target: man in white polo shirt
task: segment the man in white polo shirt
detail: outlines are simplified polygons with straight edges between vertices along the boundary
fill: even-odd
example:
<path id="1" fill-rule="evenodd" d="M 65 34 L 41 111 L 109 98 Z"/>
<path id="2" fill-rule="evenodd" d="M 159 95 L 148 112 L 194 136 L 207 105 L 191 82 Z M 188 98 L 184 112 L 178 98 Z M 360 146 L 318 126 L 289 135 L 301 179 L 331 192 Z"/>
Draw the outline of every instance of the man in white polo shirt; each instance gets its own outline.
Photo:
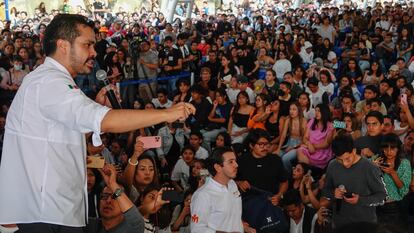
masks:
<path id="1" fill-rule="evenodd" d="M 207 180 L 205 185 L 199 188 L 193 195 L 191 203 L 191 233 L 239 232 L 251 232 L 251 228 L 246 226 L 244 230 L 241 218 L 242 208 L 241 196 L 236 184 L 233 179 L 236 177 L 238 167 L 235 154 L 231 148 L 225 147 L 214 150 L 208 161 L 208 170 L 213 177 Z"/>
<path id="2" fill-rule="evenodd" d="M 84 16 L 63 14 L 55 17 L 46 29 L 44 38 L 45 62 L 34 71 L 26 76 L 10 108 L 6 122 L 2 159 L 0 169 L 0 224 L 17 224 L 21 232 L 47 232 L 81 232 L 87 216 L 86 153 L 85 133 L 92 133 L 93 145 L 98 146 L 102 143 L 99 136 L 101 132 L 125 132 L 167 121 L 172 122 L 178 119 L 184 119 L 195 111 L 194 106 L 187 104 L 177 105 L 167 110 L 114 110 L 102 105 L 109 102 L 105 96 L 106 92 L 103 88 L 99 93 L 95 102 L 87 97 L 77 87 L 73 79 L 79 74 L 87 74 L 92 71 L 96 54 L 94 49 L 95 35 L 92 26 Z"/>

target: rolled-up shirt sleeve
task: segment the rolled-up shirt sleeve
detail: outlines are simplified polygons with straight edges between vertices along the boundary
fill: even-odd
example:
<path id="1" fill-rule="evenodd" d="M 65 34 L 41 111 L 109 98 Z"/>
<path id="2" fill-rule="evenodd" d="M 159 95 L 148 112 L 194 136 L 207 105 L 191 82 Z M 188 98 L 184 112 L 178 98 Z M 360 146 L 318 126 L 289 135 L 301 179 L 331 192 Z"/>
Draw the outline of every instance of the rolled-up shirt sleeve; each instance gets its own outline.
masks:
<path id="1" fill-rule="evenodd" d="M 100 136 L 101 130 L 101 123 L 110 108 L 99 104 L 89 98 L 77 87 L 75 83 L 65 77 L 59 77 L 40 86 L 38 90 L 38 98 L 39 108 L 42 115 L 49 120 L 58 122 L 71 129 L 83 133 L 93 132 L 93 144 L 96 146 L 101 144 Z"/>

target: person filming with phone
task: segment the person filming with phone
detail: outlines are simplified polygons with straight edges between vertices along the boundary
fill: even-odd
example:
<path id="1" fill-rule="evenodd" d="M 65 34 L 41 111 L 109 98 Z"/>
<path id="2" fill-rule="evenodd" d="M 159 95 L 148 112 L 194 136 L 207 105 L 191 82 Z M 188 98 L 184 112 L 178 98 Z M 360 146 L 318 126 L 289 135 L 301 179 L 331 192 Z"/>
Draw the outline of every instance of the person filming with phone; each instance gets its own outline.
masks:
<path id="1" fill-rule="evenodd" d="M 88 74 L 92 72 L 97 54 L 94 47 L 96 41 L 93 22 L 88 21 L 86 17 L 80 15 L 60 14 L 55 17 L 46 28 L 43 40 L 46 58 L 43 64 L 25 77 L 14 99 L 7 116 L 0 172 L 0 187 L 5 187 L 0 194 L 0 224 L 17 224 L 20 232 L 42 233 L 53 232 L 82 232 L 86 222 L 87 195 L 86 182 L 86 151 L 85 134 L 92 133 L 92 141 L 95 147 L 103 144 L 100 136 L 101 132 L 123 133 L 164 122 L 184 121 L 189 115 L 195 113 L 195 109 L 191 104 L 181 103 L 164 110 L 133 110 L 111 109 L 112 103 L 117 98 L 107 98 L 107 93 L 114 97 L 113 90 L 102 89 L 97 95 L 95 101 L 87 97 L 77 86 L 74 79 L 78 74 Z"/>
<path id="2" fill-rule="evenodd" d="M 376 158 L 373 158 L 374 163 L 380 168 L 383 173 L 385 187 L 388 195 L 385 204 L 377 208 L 378 221 L 382 223 L 387 223 L 396 224 L 401 223 L 401 202 L 405 195 L 408 194 L 411 180 L 411 166 L 409 160 L 403 157 L 402 152 L 402 144 L 399 138 L 396 134 L 386 134 L 383 138 L 381 144 L 382 151 L 381 155 Z"/>
<path id="3" fill-rule="evenodd" d="M 386 197 L 386 193 L 380 169 L 367 159 L 357 154 L 355 146 L 351 136 L 347 134 L 342 134 L 333 139 L 332 146 L 333 153 L 337 157 L 329 163 L 326 174 L 326 181 L 320 202 L 321 207 L 328 207 L 330 203 L 334 202 L 333 215 L 333 227 L 338 228 L 347 224 L 358 222 L 368 222 L 377 223 L 376 206 L 383 205 Z"/>
<path id="4" fill-rule="evenodd" d="M 93 225 L 93 221 L 88 223 L 85 233 L 99 233 L 103 232 L 120 233 L 125 233 L 144 232 L 144 225 L 145 225 L 143 216 L 147 213 L 155 213 L 165 204 L 169 202 L 162 200 L 162 194 L 164 190 L 161 189 L 159 192 L 155 193 L 153 201 L 143 203 L 138 209 L 132 202 L 124 192 L 125 186 L 118 182 L 117 181 L 117 173 L 115 168 L 113 165 L 107 164 L 104 168 L 99 170 L 106 185 L 100 195 L 100 204 L 99 213 L 102 219 L 97 224 Z"/>

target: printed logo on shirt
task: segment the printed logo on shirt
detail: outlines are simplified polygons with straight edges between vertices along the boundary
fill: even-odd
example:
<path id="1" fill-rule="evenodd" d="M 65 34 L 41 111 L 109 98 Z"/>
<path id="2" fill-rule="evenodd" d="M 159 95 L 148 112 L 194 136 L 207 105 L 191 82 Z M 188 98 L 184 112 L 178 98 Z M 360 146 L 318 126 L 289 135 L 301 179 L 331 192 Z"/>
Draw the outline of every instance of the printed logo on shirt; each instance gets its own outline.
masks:
<path id="1" fill-rule="evenodd" d="M 67 86 L 71 89 L 80 89 L 75 85 L 69 85 Z"/>
<path id="2" fill-rule="evenodd" d="M 272 218 L 271 217 L 267 217 L 266 219 L 268 223 L 272 222 Z"/>
<path id="3" fill-rule="evenodd" d="M 195 213 L 194 216 L 193 214 L 191 218 L 192 222 L 197 223 L 199 222 L 199 218 Z"/>

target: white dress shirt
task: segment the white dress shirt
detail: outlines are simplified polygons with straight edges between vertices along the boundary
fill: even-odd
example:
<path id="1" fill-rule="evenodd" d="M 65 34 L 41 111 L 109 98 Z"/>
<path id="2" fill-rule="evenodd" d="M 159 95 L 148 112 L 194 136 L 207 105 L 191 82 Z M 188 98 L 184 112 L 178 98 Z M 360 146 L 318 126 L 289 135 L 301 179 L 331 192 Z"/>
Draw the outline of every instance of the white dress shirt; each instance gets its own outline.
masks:
<path id="1" fill-rule="evenodd" d="M 191 202 L 191 233 L 215 233 L 216 231 L 231 232 L 243 232 L 243 227 L 241 218 L 242 210 L 242 205 L 240 193 L 235 182 L 231 179 L 227 186 L 227 187 L 217 182 L 212 178 L 207 180 L 205 184 L 196 191 L 193 196 Z"/>
<path id="2" fill-rule="evenodd" d="M 302 213 L 302 216 L 300 221 L 296 224 L 296 223 L 291 217 L 290 220 L 290 232 L 288 233 L 303 233 L 303 222 L 305 210 L 305 208 Z M 309 233 L 314 233 L 314 229 L 317 218 L 317 214 L 316 213 L 313 217 L 311 224 L 311 232 Z"/>
<path id="3" fill-rule="evenodd" d="M 85 133 L 94 132 L 93 141 L 95 146 L 101 144 L 99 135 L 103 118 L 110 109 L 95 102 L 82 93 L 67 70 L 54 59 L 47 57 L 44 64 L 26 76 L 10 108 L 6 121 L 2 160 L 0 170 L 0 224 L 27 223 L 39 222 L 76 227 L 85 226 L 87 200 L 86 177 L 86 148 Z"/>

